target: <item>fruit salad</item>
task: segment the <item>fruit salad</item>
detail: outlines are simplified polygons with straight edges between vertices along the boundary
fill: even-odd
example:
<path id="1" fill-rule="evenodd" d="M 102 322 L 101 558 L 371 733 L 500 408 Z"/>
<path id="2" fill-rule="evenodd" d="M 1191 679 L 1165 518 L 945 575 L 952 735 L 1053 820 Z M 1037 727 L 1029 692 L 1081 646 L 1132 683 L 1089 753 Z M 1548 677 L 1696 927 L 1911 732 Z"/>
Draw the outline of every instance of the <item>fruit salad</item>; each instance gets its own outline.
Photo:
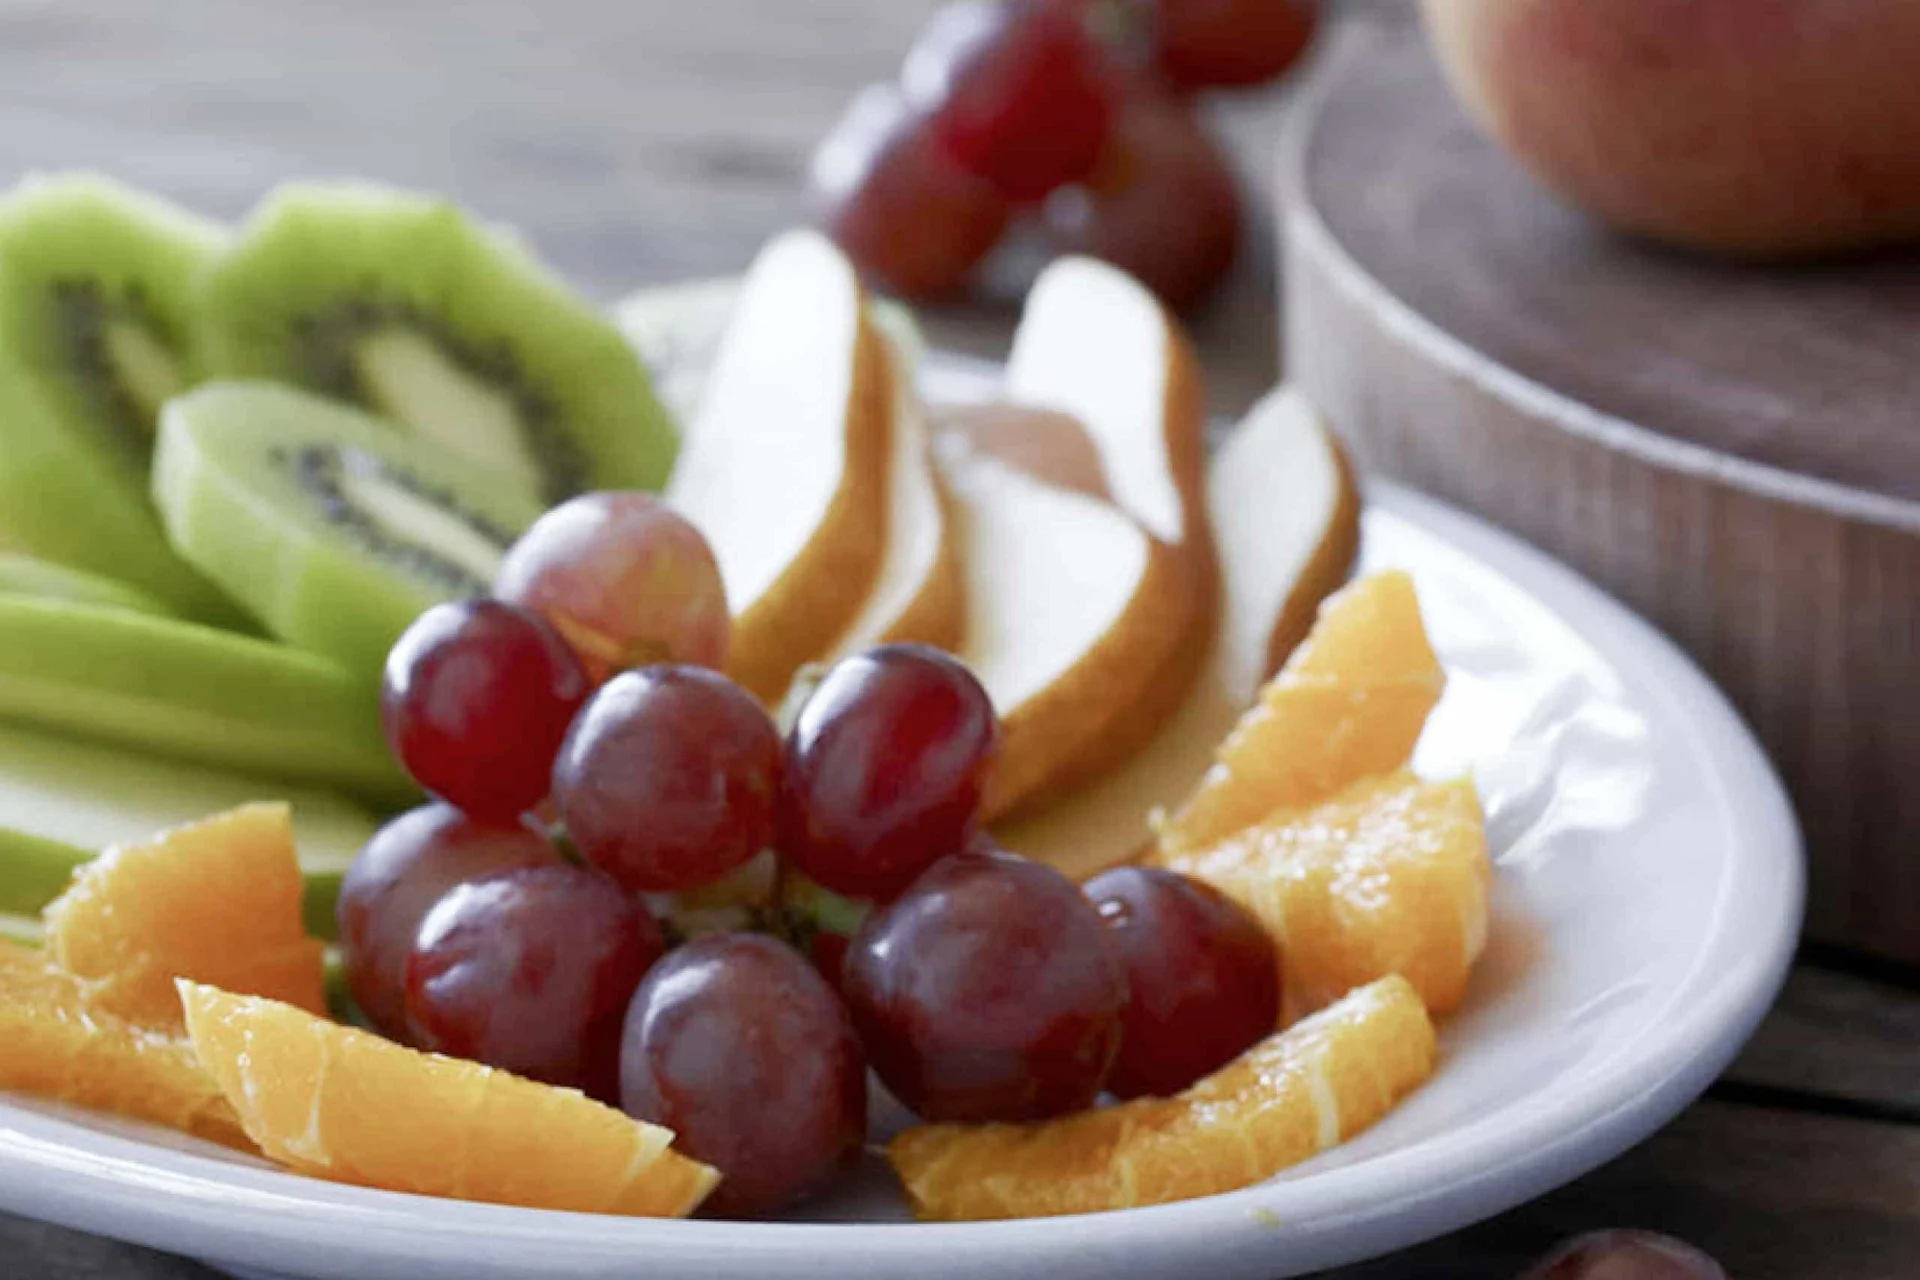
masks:
<path id="1" fill-rule="evenodd" d="M 777 237 L 737 283 L 668 292 L 604 321 L 500 234 L 441 202 L 372 189 L 295 185 L 233 234 L 97 179 L 46 179 L 0 202 L 0 280 L 10 332 L 60 324 L 67 340 L 0 349 L 0 400 L 51 441 L 49 476 L 114 508 L 87 544 L 30 507 L 0 511 L 13 552 L 0 567 L 0 800 L 0 912 L 0 1086 L 166 1126 L 335 1182 L 492 1203 L 634 1216 L 773 1215 L 826 1192 L 865 1151 L 881 1150 L 918 1216 L 943 1221 L 1105 1211 L 1225 1191 L 1264 1180 L 1379 1121 L 1437 1068 L 1436 1020 L 1458 1007 L 1485 939 L 1491 870 L 1472 784 L 1411 774 L 1407 761 L 1445 684 L 1410 579 L 1390 573 L 1348 582 L 1360 504 L 1345 457 L 1309 406 L 1285 389 L 1257 408 L 1209 462 L 1201 373 L 1179 325 L 1139 281 L 1087 258 L 1060 261 L 1037 282 L 995 406 L 923 404 L 911 318 L 871 301 L 853 261 L 814 231 Z M 1005 150 L 993 29 L 955 28 L 966 109 L 932 119 L 949 159 L 1007 190 L 1075 180 L 1089 157 Z M 48 208 L 102 230 L 99 256 L 59 278 L 8 273 L 7 245 L 49 235 Z M 1099 116 L 1101 93 L 1035 81 Z M 869 1128 L 885 1099 L 912 1123 Z M 164 551 L 118 554 L 144 528 Z"/>

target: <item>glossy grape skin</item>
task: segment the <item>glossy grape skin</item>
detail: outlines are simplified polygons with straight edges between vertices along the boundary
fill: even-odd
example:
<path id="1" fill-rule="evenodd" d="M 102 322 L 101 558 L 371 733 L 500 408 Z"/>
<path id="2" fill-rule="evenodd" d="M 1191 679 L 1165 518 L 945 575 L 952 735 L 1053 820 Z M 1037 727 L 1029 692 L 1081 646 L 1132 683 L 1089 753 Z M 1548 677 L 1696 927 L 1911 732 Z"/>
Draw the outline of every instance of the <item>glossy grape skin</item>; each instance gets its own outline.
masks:
<path id="1" fill-rule="evenodd" d="M 1157 71 L 1169 84 L 1186 89 L 1257 85 L 1276 78 L 1294 64 L 1310 44 L 1317 25 L 1317 10 L 1311 0 L 1155 0 L 1153 7 L 1154 59 Z"/>
<path id="2" fill-rule="evenodd" d="M 1676 1239 L 1650 1232 L 1630 1230 L 1601 1230 L 1576 1237 L 1564 1243 L 1526 1271 L 1520 1280 L 1727 1280 L 1725 1271 L 1711 1257 Z"/>
<path id="3" fill-rule="evenodd" d="M 837 995 L 798 952 L 763 934 L 709 936 L 681 947 L 653 970 L 634 997 L 625 1023 L 621 1103 L 630 1116 L 674 1129 L 676 1150 L 718 1168 L 724 1176 L 705 1211 L 731 1217 L 762 1213 L 790 1204 L 815 1190 L 860 1149 L 866 1130 L 866 1068 L 859 1043 Z"/>
<path id="4" fill-rule="evenodd" d="M 962 0 L 934 12 L 907 56 L 901 78 L 908 102 L 930 120 L 940 146 L 968 171 L 983 177 L 1014 202 L 1036 201 L 1060 186 L 1085 179 L 1098 162 L 1114 117 L 1116 97 L 1110 71 L 1079 7 L 1046 0 Z"/>
<path id="5" fill-rule="evenodd" d="M 387 822 L 367 843 L 343 878 L 336 911 L 347 984 L 359 1011 L 375 1029 L 392 1039 L 407 1040 L 404 1006 L 406 964 L 422 919 L 451 887 L 503 869 L 547 865 L 558 860 L 549 842 L 523 825 L 501 826 L 477 822 L 448 805 L 434 803 L 411 810 Z"/>
<path id="6" fill-rule="evenodd" d="M 926 118 L 914 112 L 894 86 L 876 85 L 863 90 L 816 150 L 810 174 L 819 223 L 871 282 L 882 290 L 908 298 L 931 299 L 961 293 L 979 264 L 1001 240 L 1013 216 L 1013 206 L 993 185 L 961 168 L 935 143 Z"/>
<path id="7" fill-rule="evenodd" d="M 1118 1048 L 1127 993 L 1125 971 L 1106 927 L 1075 885 L 1050 868 L 1008 855 L 965 852 L 939 862 L 892 903 L 869 916 L 855 936 L 844 963 L 843 991 L 871 1063 L 894 1096 L 925 1120 L 937 1122 L 1033 1121 L 1082 1110 L 1099 1096 Z"/>
<path id="8" fill-rule="evenodd" d="M 382 721 L 395 756 L 421 786 L 476 818 L 508 824 L 546 798 L 554 755 L 590 688 L 587 673 L 559 633 L 535 614 L 496 600 L 476 600 L 438 604 L 425 612 L 405 631 L 388 656 L 381 696 Z"/>
<path id="9" fill-rule="evenodd" d="M 718 881 L 759 853 L 772 841 L 782 745 L 772 720 L 754 698 L 722 675 L 699 667 L 662 664 L 620 674 L 600 689 L 583 708 L 554 762 L 553 790 L 564 830 L 585 858 L 632 892 L 680 892 Z"/>
<path id="10" fill-rule="evenodd" d="M 1129 996 L 1120 1050 L 1106 1087 L 1118 1097 L 1170 1096 L 1224 1065 L 1277 1029 L 1280 1012 L 1280 957 L 1258 921 L 1212 887 L 1160 868 L 1120 867 L 1093 878 L 1083 888 L 1118 944 L 1128 975 Z"/>
<path id="11" fill-rule="evenodd" d="M 987 693 L 964 664 L 928 646 L 887 644 L 840 660 L 823 675 L 787 735 L 779 820 L 779 849 L 800 871 L 823 886 L 845 896 L 881 900 L 896 894 L 937 859 L 965 848 L 974 831 L 979 805 L 999 742 L 999 724 Z"/>
<path id="12" fill-rule="evenodd" d="M 535 1080 L 578 1088 L 606 1102 L 617 1098 L 619 1041 L 626 1008 L 643 977 L 665 949 L 655 921 L 604 875 L 558 861 L 552 865 L 496 872 L 450 890 L 422 919 L 406 969 L 406 1016 L 411 1042 L 426 1049 L 495 1066 Z"/>
<path id="13" fill-rule="evenodd" d="M 1091 255 L 1118 266 L 1148 286 L 1168 307 L 1183 311 L 1199 301 L 1227 274 L 1238 254 L 1245 224 L 1238 181 L 1224 152 L 1203 126 L 1192 105 L 1147 82 L 1134 79 L 1100 168 L 1086 185 L 1057 192 L 1042 211 L 1043 230 L 1057 252 Z"/>
<path id="14" fill-rule="evenodd" d="M 621 670 L 665 660 L 722 669 L 730 640 L 731 620 L 717 561 L 699 530 L 650 492 L 620 491 L 582 494 L 545 513 L 508 551 L 495 582 L 495 596 L 538 612 L 568 641 L 597 685 Z"/>

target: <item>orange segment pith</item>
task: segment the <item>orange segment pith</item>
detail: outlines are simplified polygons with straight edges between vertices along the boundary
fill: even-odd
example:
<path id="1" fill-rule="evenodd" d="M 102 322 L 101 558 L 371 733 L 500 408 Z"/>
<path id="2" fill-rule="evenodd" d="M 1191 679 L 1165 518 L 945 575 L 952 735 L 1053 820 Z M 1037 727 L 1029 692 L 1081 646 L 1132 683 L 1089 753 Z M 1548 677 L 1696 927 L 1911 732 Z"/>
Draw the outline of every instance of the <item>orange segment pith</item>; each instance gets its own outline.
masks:
<path id="1" fill-rule="evenodd" d="M 111 848 L 80 870 L 69 890 L 45 911 L 48 950 L 60 966 L 81 979 L 89 1004 L 145 1026 L 178 1029 L 182 1018 L 173 980 L 182 977 L 289 1002 L 314 1011 L 324 1010 L 323 945 L 305 936 L 301 912 L 303 888 L 289 809 L 285 804 L 252 804 L 162 833 L 146 843 Z"/>
<path id="2" fill-rule="evenodd" d="M 919 1217 L 928 1220 L 963 1221 L 1100 1212 L 1200 1197 L 1253 1185 L 1344 1140 L 1373 1124 L 1431 1074 L 1437 1055 L 1435 1033 L 1417 993 L 1402 979 L 1391 978 L 1359 990 L 1329 1009 L 1256 1045 L 1229 1065 L 1172 1098 L 1137 1100 L 1034 1125 L 922 1126 L 897 1136 L 887 1153 Z"/>
<path id="3" fill-rule="evenodd" d="M 1282 946 L 1289 1017 L 1321 1008 L 1354 988 L 1391 974 L 1405 976 L 1436 1015 L 1457 1007 L 1486 940 L 1491 876 L 1481 804 L 1471 782 L 1426 783 L 1403 771 L 1362 781 L 1316 808 L 1273 816 L 1211 848 L 1168 859 L 1170 868 L 1211 883 L 1253 913 Z"/>
<path id="4" fill-rule="evenodd" d="M 80 983 L 34 950 L 0 940 L 0 1087 L 152 1122 L 244 1149 L 251 1147 L 219 1089 L 183 1040 L 134 1026 L 88 1007 Z"/>
<path id="5" fill-rule="evenodd" d="M 184 981 L 178 987 L 193 1048 L 237 1113 L 242 1127 L 267 1155 L 297 1171 L 332 1180 L 396 1191 L 534 1208 L 642 1216 L 686 1216 L 718 1182 L 715 1171 L 668 1150 L 672 1132 L 627 1117 L 574 1091 L 531 1082 L 480 1065 L 419 1053 L 271 1000 L 240 996 Z"/>
<path id="6" fill-rule="evenodd" d="M 1444 686 L 1444 673 L 1428 641 L 1411 581 L 1403 572 L 1387 572 L 1361 580 L 1327 600 L 1312 631 L 1219 748 L 1214 765 L 1179 812 L 1160 827 L 1162 851 L 1172 854 L 1211 844 L 1279 810 L 1315 804 L 1357 780 L 1404 766 Z"/>

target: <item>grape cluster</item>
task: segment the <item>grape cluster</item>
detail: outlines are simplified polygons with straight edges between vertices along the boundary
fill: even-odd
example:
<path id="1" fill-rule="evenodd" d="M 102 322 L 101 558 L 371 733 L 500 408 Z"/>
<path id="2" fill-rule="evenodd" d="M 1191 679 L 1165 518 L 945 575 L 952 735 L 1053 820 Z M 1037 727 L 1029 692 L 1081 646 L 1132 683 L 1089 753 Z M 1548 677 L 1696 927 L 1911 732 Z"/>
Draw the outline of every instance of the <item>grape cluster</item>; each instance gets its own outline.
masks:
<path id="1" fill-rule="evenodd" d="M 886 645 L 838 661 L 811 683 L 783 735 L 759 702 L 713 667 L 725 649 L 724 593 L 700 535 L 645 494 L 590 494 L 551 512 L 509 554 L 500 597 L 441 605 L 425 613 L 392 649 L 381 695 L 385 723 L 398 758 L 437 799 L 386 824 L 361 854 L 344 882 L 338 909 L 350 988 L 366 1021 L 399 1041 L 574 1088 L 675 1130 L 681 1149 L 725 1174 L 711 1211 L 743 1215 L 775 1209 L 818 1188 L 865 1138 L 868 1066 L 902 1102 L 928 1120 L 1037 1120 L 1085 1108 L 1107 1089 L 1123 1096 L 1177 1091 L 1272 1031 L 1278 1018 L 1279 957 L 1254 920 L 1211 890 L 1160 870 L 1115 870 L 1081 889 L 1054 870 L 999 850 L 977 825 L 1000 728 L 987 694 L 963 663 L 923 645 Z M 767 857 L 778 861 L 772 891 L 736 930 L 693 934 L 675 902 L 707 902 Z"/>
<path id="2" fill-rule="evenodd" d="M 1196 114 L 1195 91 L 1260 85 L 1288 70 L 1309 43 L 1316 24 L 1310 0 L 961 0 L 935 12 L 904 60 L 898 85 L 873 85 L 860 93 L 817 150 L 812 176 L 824 226 L 877 285 L 909 298 L 960 291 L 1012 227 L 1032 229 L 1053 253 L 1088 253 L 1123 267 L 1178 309 L 1196 301 L 1224 274 L 1236 255 L 1242 232 L 1241 200 L 1232 167 Z"/>

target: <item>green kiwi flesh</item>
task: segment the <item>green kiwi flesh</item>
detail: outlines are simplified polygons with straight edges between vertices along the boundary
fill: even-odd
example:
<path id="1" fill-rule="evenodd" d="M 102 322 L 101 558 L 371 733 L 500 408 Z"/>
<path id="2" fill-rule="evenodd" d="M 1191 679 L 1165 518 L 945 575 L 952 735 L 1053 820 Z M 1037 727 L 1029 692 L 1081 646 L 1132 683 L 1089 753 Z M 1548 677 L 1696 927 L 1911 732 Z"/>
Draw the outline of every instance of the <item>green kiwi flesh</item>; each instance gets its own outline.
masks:
<path id="1" fill-rule="evenodd" d="M 154 468 L 155 497 L 178 551 L 284 641 L 334 660 L 369 685 L 377 679 L 389 648 L 418 614 L 439 601 L 486 594 L 505 549 L 540 513 L 540 504 L 514 480 L 470 464 L 369 414 L 319 396 L 272 383 L 212 383 L 169 402 L 163 412 Z"/>
<path id="2" fill-rule="evenodd" d="M 148 466 L 159 405 L 193 379 L 187 348 L 193 280 L 224 246 L 224 231 L 168 204 L 95 177 L 72 175 L 29 179 L 0 200 L 0 547 L 121 579 L 184 611 L 219 621 L 232 617 L 231 606 L 168 549 L 147 495 Z"/>
<path id="3" fill-rule="evenodd" d="M 575 296 L 513 238 L 481 225 L 446 202 L 370 186 L 301 183 L 283 186 L 265 201 L 236 243 L 200 280 L 198 347 L 212 376 L 282 380 L 375 411 L 482 469 L 512 478 L 544 506 L 590 489 L 659 489 L 676 454 L 677 434 L 635 354 L 608 320 Z"/>
<path id="4" fill-rule="evenodd" d="M 151 595 L 116 580 L 20 553 L 0 551 L 0 596 L 17 595 L 105 606 L 162 617 L 178 616 L 177 611 Z"/>
<path id="5" fill-rule="evenodd" d="M 0 726 L 0 913 L 30 918 L 67 887 L 73 870 L 108 846 L 144 840 L 160 831 L 257 799 L 285 799 L 292 807 L 301 865 L 307 880 L 306 915 L 308 930 L 323 938 L 335 936 L 334 907 L 342 875 L 379 825 L 369 810 L 325 790 L 279 785 L 264 788 L 257 778 L 162 759 L 13 726 Z"/>
<path id="6" fill-rule="evenodd" d="M 134 613 L 118 607 L 0 594 L 0 719 L 273 779 L 337 788 L 378 802 L 405 803 L 419 795 L 393 761 L 380 725 L 376 690 L 328 660 L 276 642 L 244 636 L 190 622 Z"/>

